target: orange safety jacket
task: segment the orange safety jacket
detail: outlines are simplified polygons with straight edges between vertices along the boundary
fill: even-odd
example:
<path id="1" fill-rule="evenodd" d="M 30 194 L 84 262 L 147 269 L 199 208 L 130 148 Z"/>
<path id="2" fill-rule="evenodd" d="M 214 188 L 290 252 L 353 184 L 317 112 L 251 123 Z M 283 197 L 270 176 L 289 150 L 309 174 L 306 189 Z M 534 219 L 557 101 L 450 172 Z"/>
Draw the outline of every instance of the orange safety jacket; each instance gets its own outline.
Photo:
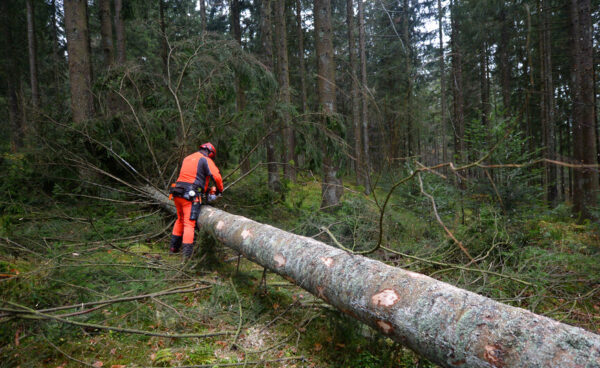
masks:
<path id="1" fill-rule="evenodd" d="M 212 178 L 217 188 L 218 192 L 223 192 L 223 184 L 221 175 L 219 170 L 211 158 L 198 151 L 184 158 L 176 184 L 177 187 L 183 187 L 187 190 L 191 190 L 200 191 L 206 193 L 209 188 L 209 181 Z"/>

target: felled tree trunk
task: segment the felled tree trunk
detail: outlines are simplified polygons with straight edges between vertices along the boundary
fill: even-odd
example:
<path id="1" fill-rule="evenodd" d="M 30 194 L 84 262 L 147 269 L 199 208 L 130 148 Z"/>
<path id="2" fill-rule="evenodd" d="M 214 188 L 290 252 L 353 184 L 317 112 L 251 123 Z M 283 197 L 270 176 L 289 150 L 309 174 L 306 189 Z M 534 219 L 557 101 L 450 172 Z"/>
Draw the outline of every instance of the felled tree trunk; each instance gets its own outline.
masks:
<path id="1" fill-rule="evenodd" d="M 509 306 L 423 275 L 398 268 L 361 256 L 353 255 L 310 238 L 297 235 L 207 206 L 202 209 L 198 222 L 201 227 L 211 233 L 224 244 L 242 254 L 252 261 L 275 272 L 354 318 L 378 330 L 385 335 L 407 346 L 428 359 L 444 367 L 600 367 L 600 336 L 515 307 Z M 163 194 L 154 190 L 147 191 L 166 208 L 175 209 Z"/>

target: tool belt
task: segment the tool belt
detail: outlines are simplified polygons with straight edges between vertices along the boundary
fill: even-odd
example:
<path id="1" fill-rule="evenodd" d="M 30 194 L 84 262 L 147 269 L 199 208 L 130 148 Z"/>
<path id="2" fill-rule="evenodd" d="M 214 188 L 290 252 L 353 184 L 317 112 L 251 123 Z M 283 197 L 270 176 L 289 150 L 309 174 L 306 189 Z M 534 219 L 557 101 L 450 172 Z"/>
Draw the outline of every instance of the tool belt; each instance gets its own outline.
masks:
<path id="1" fill-rule="evenodd" d="M 170 196 L 175 197 L 179 197 L 183 198 L 187 200 L 192 200 L 201 194 L 199 191 L 194 190 L 192 183 L 178 182 L 177 183 L 173 183 L 169 189 Z M 189 193 L 192 192 L 193 194 Z"/>

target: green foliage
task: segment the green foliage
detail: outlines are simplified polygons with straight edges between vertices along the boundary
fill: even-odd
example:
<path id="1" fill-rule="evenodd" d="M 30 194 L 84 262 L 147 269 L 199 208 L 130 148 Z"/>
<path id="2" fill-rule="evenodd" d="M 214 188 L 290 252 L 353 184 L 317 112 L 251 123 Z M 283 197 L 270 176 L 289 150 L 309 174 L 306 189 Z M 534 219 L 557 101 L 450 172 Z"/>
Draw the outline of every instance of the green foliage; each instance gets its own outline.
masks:
<path id="1" fill-rule="evenodd" d="M 474 120 L 467 126 L 465 139 L 471 147 L 470 162 L 486 157 L 483 163 L 501 165 L 508 163 L 512 165 L 526 164 L 538 156 L 539 152 L 529 152 L 525 149 L 529 144 L 529 139 L 518 128 L 515 120 L 508 119 L 501 115 L 493 115 L 489 119 L 488 126 L 483 125 L 480 120 Z M 533 180 L 540 180 L 542 170 L 539 168 L 523 167 L 509 168 L 496 169 L 488 172 L 478 172 L 478 176 L 472 182 L 472 192 L 480 194 L 485 194 L 492 200 L 497 200 L 499 196 L 505 209 L 510 210 L 521 204 L 540 199 L 543 192 L 540 187 L 529 185 Z M 489 181 L 493 181 L 493 186 Z"/>
<path id="2" fill-rule="evenodd" d="M 0 209 L 4 214 L 15 213 L 19 213 L 24 203 L 33 203 L 37 198 L 37 194 L 35 191 L 36 184 L 40 183 L 36 180 L 36 174 L 32 166 L 32 163 L 25 153 L 12 153 L 4 152 L 0 158 L 0 170 L 3 174 L 0 183 L 0 192 L 5 193 L 5 198 L 0 204 Z"/>

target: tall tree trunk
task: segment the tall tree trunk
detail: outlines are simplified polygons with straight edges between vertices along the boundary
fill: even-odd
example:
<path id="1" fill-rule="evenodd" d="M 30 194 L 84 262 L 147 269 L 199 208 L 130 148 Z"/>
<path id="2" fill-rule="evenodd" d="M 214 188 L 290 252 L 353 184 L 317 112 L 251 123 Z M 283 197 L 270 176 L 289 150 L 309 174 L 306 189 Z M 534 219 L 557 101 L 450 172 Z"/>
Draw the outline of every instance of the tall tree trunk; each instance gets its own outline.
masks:
<path id="1" fill-rule="evenodd" d="M 414 143 L 415 143 L 414 134 L 414 130 L 412 118 L 412 111 L 411 107 L 412 103 L 412 72 L 412 50 L 409 29 L 409 24 L 410 20 L 409 15 L 409 5 L 408 0 L 403 0 L 403 29 L 402 36 L 404 45 L 405 57 L 405 71 L 404 71 L 406 79 L 406 96 L 404 100 L 405 106 L 404 111 L 405 121 L 407 129 L 406 133 L 407 135 L 407 155 L 411 156 L 415 154 Z"/>
<path id="2" fill-rule="evenodd" d="M 364 185 L 362 168 L 363 168 L 360 115 L 358 75 L 358 65 L 356 51 L 354 19 L 354 15 L 353 0 L 346 0 L 347 16 L 347 24 L 348 42 L 351 84 L 351 106 L 352 112 L 351 119 L 354 130 L 354 141 L 355 171 L 357 185 Z"/>
<path id="3" fill-rule="evenodd" d="M 447 152 L 446 131 L 447 131 L 446 122 L 446 113 L 447 111 L 445 69 L 446 69 L 444 52 L 443 29 L 443 9 L 441 4 L 441 0 L 437 0 L 438 14 L 438 27 L 439 49 L 440 69 L 441 109 L 440 128 L 441 132 L 442 152 L 442 162 L 448 162 Z"/>
<path id="4" fill-rule="evenodd" d="M 104 64 L 106 68 L 110 67 L 114 62 L 114 48 L 113 43 L 112 22 L 110 0 L 99 0 L 99 4 L 100 20 L 101 25 L 100 29 L 101 33 L 101 42 L 103 53 L 104 60 Z"/>
<path id="5" fill-rule="evenodd" d="M 240 5 L 240 0 L 230 0 L 230 16 L 231 33 L 233 37 L 241 47 L 241 36 L 240 13 L 241 12 Z M 236 111 L 239 115 L 245 110 L 246 104 L 246 97 L 245 92 L 241 85 L 239 76 L 236 72 L 234 79 L 236 95 Z M 241 157 L 242 160 L 241 165 L 241 169 L 242 173 L 248 173 L 250 170 L 250 162 L 249 157 L 247 158 Z"/>
<path id="6" fill-rule="evenodd" d="M 279 85 L 279 102 L 285 105 L 282 111 L 284 146 L 284 177 L 291 182 L 296 182 L 295 143 L 295 135 L 289 110 L 291 104 L 287 42 L 286 28 L 285 0 L 275 0 L 275 21 L 277 72 L 277 77 Z"/>
<path id="7" fill-rule="evenodd" d="M 298 49 L 300 82 L 301 102 L 301 109 L 302 114 L 306 114 L 308 111 L 307 100 L 306 77 L 306 72 L 304 54 L 304 37 L 302 25 L 301 3 L 300 0 L 296 0 L 296 15 L 297 27 Z"/>
<path id="8" fill-rule="evenodd" d="M 331 26 L 331 5 L 330 0 L 314 0 L 315 37 L 317 66 L 317 84 L 319 103 L 319 108 L 322 118 L 322 123 L 325 128 L 335 124 L 329 124 L 336 117 L 335 70 L 333 48 L 333 34 Z M 321 207 L 328 208 L 338 205 L 343 192 L 342 180 L 336 176 L 339 169 L 338 164 L 333 160 L 334 152 L 334 148 L 328 143 L 324 149 L 323 162 L 322 200 Z"/>
<path id="9" fill-rule="evenodd" d="M 206 31 L 207 22 L 206 13 L 206 4 L 205 0 L 199 0 L 200 6 L 201 25 L 201 29 L 203 33 Z"/>
<path id="10" fill-rule="evenodd" d="M 365 190 L 365 194 L 369 195 L 371 193 L 370 168 L 371 166 L 369 148 L 369 131 L 368 108 L 368 92 L 366 60 L 366 45 L 364 13 L 364 5 L 363 0 L 358 0 L 359 37 L 360 72 L 361 76 L 361 91 L 360 95 L 361 103 L 361 113 L 362 137 L 363 152 L 362 159 L 364 178 Z"/>
<path id="11" fill-rule="evenodd" d="M 36 111 L 39 107 L 40 101 L 38 77 L 37 60 L 37 52 L 35 32 L 35 15 L 33 1 L 31 0 L 26 0 L 27 16 L 27 26 L 28 44 L 29 64 L 31 88 L 32 100 L 32 105 Z"/>
<path id="12" fill-rule="evenodd" d="M 390 266 L 382 262 L 346 252 L 313 239 L 297 235 L 207 206 L 201 211 L 198 223 L 219 241 L 257 264 L 269 269 L 301 287 L 354 319 L 370 326 L 389 338 L 400 343 L 442 367 L 463 367 L 482 368 L 517 367 L 521 368 L 550 367 L 572 368 L 579 367 L 596 367 L 600 362 L 600 335 L 535 314 L 527 310 L 511 306 L 437 280 L 425 275 Z M 153 199 L 174 214 L 174 206 L 165 195 L 150 188 L 144 188 Z"/>
<path id="13" fill-rule="evenodd" d="M 64 0 L 65 25 L 67 41 L 71 98 L 71 108 L 73 116 L 73 120 L 77 123 L 82 123 L 91 118 L 94 113 L 93 97 L 91 89 L 92 81 L 92 67 L 90 55 L 89 39 L 87 15 L 87 4 L 86 0 Z"/>
<path id="14" fill-rule="evenodd" d="M 161 34 L 161 41 L 160 39 L 161 47 L 161 56 L 163 67 L 163 74 L 165 78 L 168 78 L 168 56 L 169 58 L 168 51 L 168 47 L 167 40 L 165 19 L 164 10 L 164 0 L 159 0 L 159 23 Z"/>
<path id="15" fill-rule="evenodd" d="M 462 59 L 461 50 L 459 44 L 459 35 L 460 33 L 459 26 L 455 12 L 455 5 L 451 0 L 451 22 L 452 30 L 451 37 L 452 59 L 453 104 L 453 120 L 455 160 L 459 163 L 464 163 L 465 146 L 464 137 L 465 130 L 464 119 L 464 105 L 463 88 L 462 65 Z M 461 188 L 464 184 L 461 181 Z"/>
<path id="16" fill-rule="evenodd" d="M 549 15 L 551 11 L 549 8 L 548 0 L 540 0 L 538 4 L 540 17 L 540 53 L 542 89 L 541 94 L 541 116 L 542 134 L 544 150 L 544 158 L 552 160 L 556 159 L 555 135 L 554 106 L 554 91 L 552 71 L 551 41 Z M 546 162 L 544 166 L 545 170 L 544 180 L 545 190 L 545 196 L 547 201 L 553 204 L 557 201 L 557 170 L 555 165 L 550 163 Z"/>
<path id="17" fill-rule="evenodd" d="M 510 116 L 511 106 L 510 100 L 511 96 L 511 66 L 509 56 L 508 44 L 510 43 L 509 26 L 510 19 L 507 19 L 505 6 L 501 8 L 500 15 L 500 20 L 501 24 L 500 37 L 498 45 L 498 67 L 500 70 L 500 80 L 502 94 L 503 108 L 508 117 Z"/>
<path id="18" fill-rule="evenodd" d="M 570 14 L 573 28 L 574 43 L 571 48 L 573 55 L 573 104 L 574 140 L 573 144 L 576 163 L 584 165 L 597 165 L 596 150 L 596 137 L 594 115 L 593 58 L 591 9 L 590 0 L 571 0 Z M 574 171 L 574 211 L 582 219 L 593 218 L 588 207 L 597 205 L 598 177 L 597 169 L 585 168 L 579 168 Z"/>
<path id="19" fill-rule="evenodd" d="M 558 167 L 560 176 L 559 201 L 566 201 L 567 199 L 565 189 L 565 168 L 561 166 Z M 563 130 L 559 125 L 558 132 L 558 151 L 561 157 L 565 157 L 564 148 Z"/>
<path id="20" fill-rule="evenodd" d="M 265 115 L 265 130 L 270 133 L 266 140 L 267 169 L 268 173 L 268 187 L 274 191 L 279 191 L 282 189 L 279 174 L 279 168 L 276 161 L 276 149 L 277 135 L 274 131 L 276 128 L 272 126 L 274 111 L 274 105 L 272 100 L 267 103 Z M 272 5 L 271 0 L 261 0 L 261 22 L 260 26 L 262 50 L 263 54 L 263 63 L 267 69 L 271 72 L 273 71 L 273 50 L 272 27 Z"/>
<path id="21" fill-rule="evenodd" d="M 52 48 L 53 69 L 54 73 L 54 88 L 55 96 L 58 96 L 59 92 L 61 88 L 59 67 L 61 63 L 61 58 L 58 51 L 59 45 L 59 40 L 56 15 L 57 10 L 56 5 L 56 0 L 52 0 L 51 5 L 51 16 Z"/>
<path id="22" fill-rule="evenodd" d="M 122 11 L 122 0 L 114 0 L 114 4 L 115 12 L 114 19 L 116 39 L 117 63 L 123 65 L 126 61 L 126 44 L 125 29 Z"/>
<path id="23" fill-rule="evenodd" d="M 6 96 L 8 108 L 10 129 L 10 136 L 11 152 L 17 152 L 23 145 L 24 128 L 21 109 L 18 98 L 17 92 L 20 88 L 20 74 L 16 59 L 17 51 L 13 33 L 15 28 L 13 24 L 14 16 L 7 1 L 0 1 L 0 36 L 4 38 L 5 53 L 8 57 L 5 63 L 0 65 L 6 77 Z"/>
<path id="24" fill-rule="evenodd" d="M 487 44 L 488 43 L 484 42 L 481 49 L 480 54 L 480 83 L 481 105 L 481 112 L 482 124 L 485 128 L 487 133 L 490 131 L 489 121 L 490 107 L 489 83 L 488 76 L 488 65 Z M 490 143 L 489 138 L 491 137 L 487 135 L 486 139 L 488 139 L 488 144 Z"/>

